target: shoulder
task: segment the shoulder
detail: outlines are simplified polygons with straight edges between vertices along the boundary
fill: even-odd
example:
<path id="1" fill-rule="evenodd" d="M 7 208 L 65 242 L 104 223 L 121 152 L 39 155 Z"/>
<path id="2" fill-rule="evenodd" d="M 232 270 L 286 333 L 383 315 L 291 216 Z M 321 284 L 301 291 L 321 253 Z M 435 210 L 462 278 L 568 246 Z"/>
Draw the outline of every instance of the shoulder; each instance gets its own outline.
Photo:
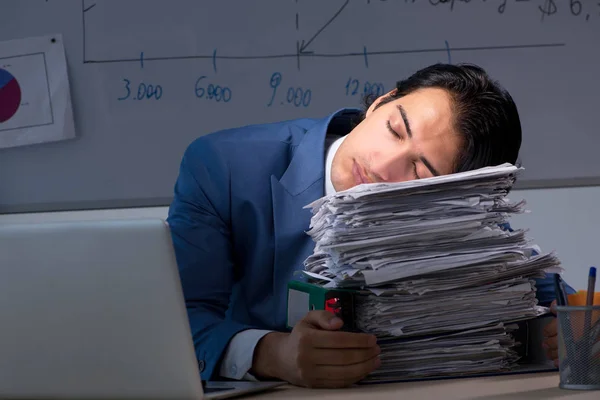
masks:
<path id="1" fill-rule="evenodd" d="M 269 175 L 285 168 L 294 148 L 301 142 L 305 135 L 319 120 L 315 119 L 297 119 L 271 123 L 250 125 L 226 129 L 210 133 L 199 137 L 189 144 L 184 152 L 181 167 L 186 169 L 200 181 L 208 179 L 215 180 L 225 183 L 240 174 L 245 175 L 251 171 L 255 173 L 264 172 Z"/>
<path id="2" fill-rule="evenodd" d="M 219 179 L 229 179 L 233 171 L 264 170 L 274 173 L 285 166 L 289 160 L 294 148 L 300 143 L 307 133 L 319 120 L 306 118 L 263 124 L 256 124 L 226 129 L 214 132 L 198 137 L 185 150 L 182 163 L 193 171 L 199 168 L 204 169 L 211 175 Z"/>
<path id="3" fill-rule="evenodd" d="M 318 122 L 318 120 L 305 118 L 270 123 L 258 124 L 253 124 L 244 126 L 225 129 L 214 132 L 201 136 L 192 142 L 189 147 L 192 151 L 197 149 L 200 151 L 205 147 L 215 150 L 229 150 L 238 147 L 242 147 L 246 149 L 255 144 L 263 146 L 270 143 L 275 144 L 279 143 L 292 144 L 299 142 L 307 131 Z"/>

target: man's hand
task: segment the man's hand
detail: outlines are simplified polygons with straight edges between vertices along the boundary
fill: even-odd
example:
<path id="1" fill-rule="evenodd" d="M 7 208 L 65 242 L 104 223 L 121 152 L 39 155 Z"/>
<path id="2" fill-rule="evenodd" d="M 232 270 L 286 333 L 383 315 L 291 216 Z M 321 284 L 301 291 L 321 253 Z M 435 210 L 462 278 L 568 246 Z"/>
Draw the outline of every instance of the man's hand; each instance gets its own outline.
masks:
<path id="1" fill-rule="evenodd" d="M 339 331 L 344 322 L 328 311 L 311 311 L 296 325 L 291 333 L 269 333 L 262 338 L 255 350 L 253 364 L 251 372 L 263 378 L 277 378 L 299 386 L 330 388 L 336 388 L 350 386 L 363 378 L 380 366 L 379 351 L 375 335 Z"/>
<path id="2" fill-rule="evenodd" d="M 553 360 L 554 364 L 557 368 L 559 363 L 558 356 L 558 340 L 557 319 L 558 318 L 554 317 L 551 322 L 547 324 L 544 328 L 543 333 L 544 337 L 543 346 L 546 351 L 546 354 L 549 359 Z M 551 305 L 551 311 L 556 315 L 556 301 L 553 301 Z"/>

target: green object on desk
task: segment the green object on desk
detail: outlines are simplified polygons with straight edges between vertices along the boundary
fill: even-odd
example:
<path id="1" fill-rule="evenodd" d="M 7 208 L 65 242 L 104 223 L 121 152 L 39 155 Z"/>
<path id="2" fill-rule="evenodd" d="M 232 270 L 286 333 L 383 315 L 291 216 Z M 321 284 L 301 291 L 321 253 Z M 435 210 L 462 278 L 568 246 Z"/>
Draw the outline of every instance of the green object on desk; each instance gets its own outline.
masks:
<path id="1" fill-rule="evenodd" d="M 342 330 L 349 331 L 355 331 L 354 304 L 354 297 L 355 291 L 346 289 L 331 289 L 315 284 L 293 280 L 288 283 L 287 310 L 287 328 L 291 330 L 307 313 L 313 310 L 326 310 L 331 312 L 344 321 Z"/>

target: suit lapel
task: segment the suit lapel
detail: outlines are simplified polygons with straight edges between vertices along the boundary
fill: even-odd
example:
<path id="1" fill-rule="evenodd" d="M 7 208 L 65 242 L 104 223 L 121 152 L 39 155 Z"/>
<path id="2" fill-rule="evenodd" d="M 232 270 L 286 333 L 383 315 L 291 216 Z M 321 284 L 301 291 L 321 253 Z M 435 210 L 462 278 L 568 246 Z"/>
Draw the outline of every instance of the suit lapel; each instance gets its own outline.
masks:
<path id="1" fill-rule="evenodd" d="M 304 260 L 313 252 L 314 242 L 305 232 L 309 229 L 310 221 L 312 215 L 310 209 L 303 209 L 304 206 L 323 196 L 323 178 L 318 179 L 304 191 L 295 195 L 287 191 L 285 187 L 273 176 L 271 181 L 273 204 L 275 248 L 274 269 L 274 293 L 279 293 L 282 285 L 286 285 L 293 277 L 294 271 L 302 270 Z"/>
<path id="2" fill-rule="evenodd" d="M 302 141 L 297 145 L 288 168 L 280 180 L 271 175 L 271 182 L 274 228 L 274 269 L 273 292 L 277 297 L 286 292 L 287 282 L 294 278 L 301 278 L 294 275 L 294 272 L 302 270 L 304 260 L 314 251 L 314 241 L 305 233 L 309 228 L 312 215 L 310 209 L 302 208 L 324 195 L 324 141 L 330 117 L 319 122 L 304 134 Z M 284 326 L 286 313 L 286 295 L 275 302 L 273 319 L 276 325 Z"/>
<path id="3" fill-rule="evenodd" d="M 314 241 L 305 233 L 309 228 L 312 215 L 311 210 L 302 208 L 324 195 L 325 157 L 324 143 L 328 127 L 333 118 L 342 114 L 356 115 L 357 110 L 345 109 L 337 112 L 315 124 L 305 135 L 293 154 L 292 159 L 286 171 L 279 181 L 275 176 L 271 176 L 271 181 L 274 227 L 274 285 L 273 292 L 277 294 L 286 293 L 287 282 L 293 279 L 303 279 L 303 276 L 294 276 L 294 272 L 302 270 L 304 261 L 311 255 L 314 249 Z M 285 324 L 286 308 L 285 296 L 276 304 L 274 312 L 275 324 L 280 325 Z M 283 322 L 277 319 L 284 318 Z"/>

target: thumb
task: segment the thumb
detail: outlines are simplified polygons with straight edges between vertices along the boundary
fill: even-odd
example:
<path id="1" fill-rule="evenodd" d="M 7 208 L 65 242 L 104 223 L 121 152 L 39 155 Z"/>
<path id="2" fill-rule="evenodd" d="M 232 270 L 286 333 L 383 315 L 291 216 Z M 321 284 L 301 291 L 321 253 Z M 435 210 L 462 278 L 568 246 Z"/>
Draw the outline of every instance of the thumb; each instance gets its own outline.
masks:
<path id="1" fill-rule="evenodd" d="M 336 330 L 340 329 L 343 325 L 343 321 L 339 318 L 329 311 L 321 310 L 313 310 L 306 314 L 302 321 L 307 324 L 313 327 L 318 329 L 329 330 Z"/>
<path id="2" fill-rule="evenodd" d="M 557 315 L 557 311 L 556 309 L 557 303 L 555 299 L 551 304 L 550 307 L 551 312 L 555 315 Z"/>

